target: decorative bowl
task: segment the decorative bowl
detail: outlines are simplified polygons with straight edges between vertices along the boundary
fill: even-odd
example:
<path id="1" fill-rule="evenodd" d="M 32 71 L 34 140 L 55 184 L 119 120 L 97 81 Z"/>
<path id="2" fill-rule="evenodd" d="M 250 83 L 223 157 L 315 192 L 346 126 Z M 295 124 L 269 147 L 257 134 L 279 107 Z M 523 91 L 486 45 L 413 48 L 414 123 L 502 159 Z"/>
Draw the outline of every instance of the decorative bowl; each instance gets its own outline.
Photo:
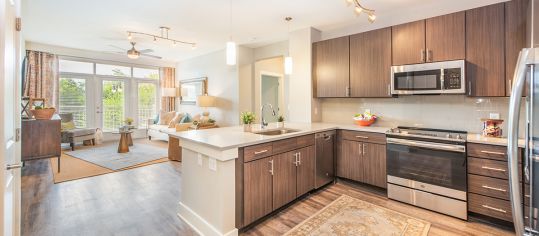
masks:
<path id="1" fill-rule="evenodd" d="M 354 120 L 355 124 L 359 125 L 360 126 L 368 126 L 372 125 L 375 121 L 375 119 L 365 120 L 361 120 L 357 119 L 359 120 Z"/>
<path id="2" fill-rule="evenodd" d="M 32 109 L 31 112 L 35 119 L 40 120 L 50 120 L 54 114 L 55 112 L 55 108 L 45 108 L 43 109 Z"/>

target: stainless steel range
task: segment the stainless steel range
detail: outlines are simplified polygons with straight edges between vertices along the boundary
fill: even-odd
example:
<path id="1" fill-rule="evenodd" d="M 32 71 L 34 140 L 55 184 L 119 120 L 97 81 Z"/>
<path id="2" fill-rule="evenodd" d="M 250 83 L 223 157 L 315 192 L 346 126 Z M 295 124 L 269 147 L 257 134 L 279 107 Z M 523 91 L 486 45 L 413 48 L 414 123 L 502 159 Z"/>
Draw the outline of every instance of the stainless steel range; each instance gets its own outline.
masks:
<path id="1" fill-rule="evenodd" d="M 466 132 L 459 131 L 406 127 L 398 127 L 386 132 L 387 142 L 387 170 L 388 194 L 389 198 L 463 219 L 467 219 L 467 200 L 466 153 Z"/>

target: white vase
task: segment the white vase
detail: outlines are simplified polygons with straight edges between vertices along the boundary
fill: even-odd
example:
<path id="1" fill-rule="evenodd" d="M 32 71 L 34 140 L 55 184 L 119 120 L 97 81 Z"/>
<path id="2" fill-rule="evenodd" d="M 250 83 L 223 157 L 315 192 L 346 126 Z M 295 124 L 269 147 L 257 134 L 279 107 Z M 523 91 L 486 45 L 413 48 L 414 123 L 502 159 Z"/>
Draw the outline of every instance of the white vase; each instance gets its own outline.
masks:
<path id="1" fill-rule="evenodd" d="M 251 132 L 252 131 L 252 127 L 251 124 L 244 124 L 243 126 L 244 132 Z"/>

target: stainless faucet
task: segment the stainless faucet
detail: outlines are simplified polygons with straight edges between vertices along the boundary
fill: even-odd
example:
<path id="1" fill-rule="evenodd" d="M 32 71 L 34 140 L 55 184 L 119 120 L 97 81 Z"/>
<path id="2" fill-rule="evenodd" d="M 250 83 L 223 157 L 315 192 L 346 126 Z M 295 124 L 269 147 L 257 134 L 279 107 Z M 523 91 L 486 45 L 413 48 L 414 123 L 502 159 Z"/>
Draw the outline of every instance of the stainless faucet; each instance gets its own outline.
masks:
<path id="1" fill-rule="evenodd" d="M 269 106 L 271 108 L 272 112 L 272 116 L 276 116 L 276 113 L 273 107 L 270 103 L 268 103 L 266 104 L 261 106 L 261 128 L 263 129 L 268 126 L 268 124 L 265 119 L 264 116 L 264 110 L 265 106 Z"/>

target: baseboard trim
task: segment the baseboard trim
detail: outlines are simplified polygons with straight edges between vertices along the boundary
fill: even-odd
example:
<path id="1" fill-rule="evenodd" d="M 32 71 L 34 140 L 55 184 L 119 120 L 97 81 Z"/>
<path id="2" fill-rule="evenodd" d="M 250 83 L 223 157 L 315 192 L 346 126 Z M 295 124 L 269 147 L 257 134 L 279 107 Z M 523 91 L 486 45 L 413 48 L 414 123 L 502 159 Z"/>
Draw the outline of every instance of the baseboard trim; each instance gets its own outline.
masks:
<path id="1" fill-rule="evenodd" d="M 238 236 L 239 232 L 237 228 L 235 228 L 228 232 L 223 234 L 212 225 L 201 217 L 189 207 L 180 202 L 179 204 L 180 206 L 179 211 L 177 215 L 199 234 L 206 236 Z"/>

